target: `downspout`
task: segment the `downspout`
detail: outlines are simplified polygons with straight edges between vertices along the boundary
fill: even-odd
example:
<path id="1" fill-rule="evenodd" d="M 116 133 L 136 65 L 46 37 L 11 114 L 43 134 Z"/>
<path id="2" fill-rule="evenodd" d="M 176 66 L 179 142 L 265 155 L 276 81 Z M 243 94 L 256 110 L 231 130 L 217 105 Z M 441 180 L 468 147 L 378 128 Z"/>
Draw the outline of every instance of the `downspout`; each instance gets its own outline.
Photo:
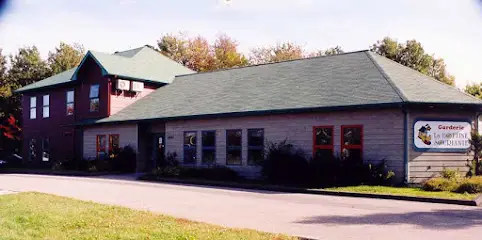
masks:
<path id="1" fill-rule="evenodd" d="M 403 108 L 404 118 L 404 174 L 405 176 L 404 183 L 408 185 L 410 177 L 409 166 L 409 136 L 410 132 L 409 123 L 409 113 L 407 108 Z"/>

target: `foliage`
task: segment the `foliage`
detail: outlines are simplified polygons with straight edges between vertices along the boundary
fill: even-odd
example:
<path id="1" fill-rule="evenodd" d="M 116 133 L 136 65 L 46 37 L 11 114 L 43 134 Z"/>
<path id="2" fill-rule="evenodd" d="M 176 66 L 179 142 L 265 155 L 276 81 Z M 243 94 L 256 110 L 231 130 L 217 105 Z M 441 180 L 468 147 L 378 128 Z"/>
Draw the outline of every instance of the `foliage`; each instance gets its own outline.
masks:
<path id="1" fill-rule="evenodd" d="M 168 152 L 165 157 L 159 157 L 157 163 L 158 165 L 154 171 L 154 175 L 161 177 L 176 177 L 180 175 L 180 169 L 179 162 L 177 159 L 177 153 L 175 152 Z"/>
<path id="2" fill-rule="evenodd" d="M 79 44 L 75 44 L 71 45 L 61 42 L 59 46 L 53 51 L 49 52 L 48 60 L 49 66 L 53 74 L 57 74 L 64 71 L 68 70 L 78 65 L 82 59 L 84 55 L 84 47 Z"/>
<path id="3" fill-rule="evenodd" d="M 440 177 L 436 177 L 438 178 L 432 178 L 428 180 L 422 185 L 422 189 L 426 191 L 446 191 L 451 192 L 455 190 L 459 185 L 460 184 L 456 181 L 457 180 Z"/>
<path id="4" fill-rule="evenodd" d="M 158 214 L 148 211 L 142 211 L 116 206 L 99 204 L 88 201 L 82 201 L 64 197 L 38 193 L 20 193 L 16 194 L 9 194 L 0 196 L 1 207 L 0 208 L 0 218 L 2 222 L 0 226 L 0 235 L 2 239 L 117 239 L 166 239 L 189 240 L 199 239 L 234 240 L 244 239 L 257 240 L 269 240 L 298 239 L 282 235 L 267 233 L 244 229 L 232 229 Z M 118 193 L 122 194 L 133 194 L 131 193 Z"/>
<path id="5" fill-rule="evenodd" d="M 315 57 L 324 56 L 335 55 L 344 53 L 341 46 L 335 46 L 337 47 L 332 47 L 325 50 L 319 50 L 311 53 L 306 56 L 308 57 Z"/>
<path id="6" fill-rule="evenodd" d="M 480 99 L 482 99 L 482 83 L 474 83 L 466 85 L 464 91 L 469 94 Z"/>
<path id="7" fill-rule="evenodd" d="M 177 35 L 169 34 L 162 36 L 158 43 L 158 47 L 163 54 L 181 64 L 193 70 L 200 72 L 244 66 L 248 64 L 246 57 L 237 50 L 239 44 L 226 35 L 220 35 L 212 45 L 204 38 L 200 36 L 188 38 L 185 34 L 181 33 Z"/>
<path id="8" fill-rule="evenodd" d="M 442 58 L 436 58 L 432 55 L 427 54 L 421 44 L 415 40 L 409 40 L 404 43 L 399 43 L 395 40 L 386 36 L 385 38 L 377 42 L 370 47 L 370 50 L 420 72 L 436 79 L 442 82 L 450 85 L 454 85 L 455 77 L 447 73 L 446 68 L 446 64 Z"/>
<path id="9" fill-rule="evenodd" d="M 286 42 L 284 43 L 278 43 L 274 46 L 260 47 L 252 49 L 250 59 L 251 64 L 259 64 L 277 62 L 298 59 L 303 58 L 304 54 L 303 46 L 290 42 Z"/>
<path id="10" fill-rule="evenodd" d="M 473 155 L 473 159 L 469 160 L 469 164 L 468 165 L 470 169 L 469 173 L 468 174 L 469 176 L 476 175 L 482 175 L 482 163 L 481 159 L 482 155 L 482 136 L 476 131 L 472 131 L 471 135 L 471 139 L 469 139 L 470 147 L 468 151 L 468 153 Z"/>
<path id="11" fill-rule="evenodd" d="M 454 169 L 444 168 L 442 172 L 441 173 L 442 178 L 444 178 L 449 180 L 460 181 L 463 177 L 460 172 L 459 169 Z"/>
<path id="12" fill-rule="evenodd" d="M 136 165 L 136 158 L 137 154 L 135 150 L 132 146 L 128 145 L 121 148 L 119 152 L 115 158 L 111 160 L 113 165 L 112 167 L 114 171 L 127 172 L 131 172 L 135 171 Z"/>
<path id="13" fill-rule="evenodd" d="M 305 184 L 308 180 L 309 164 L 303 150 L 290 144 L 286 139 L 280 142 L 268 142 L 265 155 L 265 161 L 261 162 L 262 170 L 262 174 L 268 182 L 282 184 L 297 184 L 295 185 Z"/>
<path id="14" fill-rule="evenodd" d="M 482 176 L 476 176 L 478 177 L 474 177 L 468 178 L 461 182 L 459 186 L 455 189 L 455 192 L 460 193 L 470 193 L 468 194 L 477 193 L 482 193 Z"/>

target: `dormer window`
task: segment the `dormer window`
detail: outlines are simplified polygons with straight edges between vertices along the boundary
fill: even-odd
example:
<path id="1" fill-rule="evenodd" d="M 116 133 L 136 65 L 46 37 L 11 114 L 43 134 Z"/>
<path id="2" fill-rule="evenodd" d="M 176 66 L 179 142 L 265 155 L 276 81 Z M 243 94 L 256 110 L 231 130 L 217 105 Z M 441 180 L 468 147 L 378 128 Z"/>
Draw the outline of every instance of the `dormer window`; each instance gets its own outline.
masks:
<path id="1" fill-rule="evenodd" d="M 95 85 L 91 85 L 90 90 L 89 96 L 90 102 L 90 112 L 98 112 L 99 110 L 99 84 L 93 84 Z"/>

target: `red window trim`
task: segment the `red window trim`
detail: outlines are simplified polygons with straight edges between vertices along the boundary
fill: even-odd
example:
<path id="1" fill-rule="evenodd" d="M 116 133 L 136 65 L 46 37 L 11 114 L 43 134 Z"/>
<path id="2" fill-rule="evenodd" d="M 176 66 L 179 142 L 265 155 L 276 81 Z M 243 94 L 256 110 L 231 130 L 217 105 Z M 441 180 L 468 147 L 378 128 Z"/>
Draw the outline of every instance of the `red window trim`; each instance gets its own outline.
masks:
<path id="1" fill-rule="evenodd" d="M 340 131 L 341 139 L 340 144 L 341 148 L 340 148 L 343 153 L 343 149 L 360 149 L 361 154 L 363 157 L 363 152 L 364 136 L 364 132 L 363 125 L 342 125 L 341 128 L 341 133 Z M 347 128 L 360 128 L 361 132 L 360 130 L 361 137 L 360 135 L 360 144 L 358 145 L 345 145 L 344 142 L 344 129 Z"/>
<path id="2" fill-rule="evenodd" d="M 104 136 L 102 137 L 106 137 L 106 135 L 96 135 L 96 152 L 97 154 L 102 151 L 103 152 L 105 152 L 106 148 L 105 150 L 106 146 L 103 147 L 105 148 L 101 148 L 100 145 L 99 141 L 99 137 Z"/>
<path id="3" fill-rule="evenodd" d="M 108 137 L 109 145 L 108 147 L 109 153 L 113 151 L 112 141 L 112 137 L 115 136 L 117 136 L 117 140 L 118 138 L 119 140 L 120 141 L 120 135 L 118 134 L 110 134 Z M 120 143 L 119 141 L 119 145 Z"/>
<path id="4" fill-rule="evenodd" d="M 315 156 L 317 148 L 318 149 L 325 149 L 332 150 L 332 154 L 333 156 L 334 148 L 334 126 L 332 125 L 327 125 L 325 126 L 313 126 L 312 130 L 313 144 L 313 150 L 312 152 L 314 158 Z M 331 129 L 332 133 L 332 141 L 331 145 L 316 145 L 316 129 L 318 129 L 319 128 L 327 128 Z"/>

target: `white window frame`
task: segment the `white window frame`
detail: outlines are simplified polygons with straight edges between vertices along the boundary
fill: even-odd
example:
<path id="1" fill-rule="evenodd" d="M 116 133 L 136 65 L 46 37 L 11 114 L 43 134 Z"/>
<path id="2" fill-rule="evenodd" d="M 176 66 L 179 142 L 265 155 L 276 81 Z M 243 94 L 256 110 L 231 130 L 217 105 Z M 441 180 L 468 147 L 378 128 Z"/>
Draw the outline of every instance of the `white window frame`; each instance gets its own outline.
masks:
<path id="1" fill-rule="evenodd" d="M 42 100 L 42 114 L 43 118 L 49 118 L 50 116 L 50 97 L 48 93 L 47 95 L 43 95 Z"/>
<path id="2" fill-rule="evenodd" d="M 30 97 L 30 119 L 36 119 L 36 109 L 37 101 L 37 97 L 33 96 L 35 97 Z"/>

